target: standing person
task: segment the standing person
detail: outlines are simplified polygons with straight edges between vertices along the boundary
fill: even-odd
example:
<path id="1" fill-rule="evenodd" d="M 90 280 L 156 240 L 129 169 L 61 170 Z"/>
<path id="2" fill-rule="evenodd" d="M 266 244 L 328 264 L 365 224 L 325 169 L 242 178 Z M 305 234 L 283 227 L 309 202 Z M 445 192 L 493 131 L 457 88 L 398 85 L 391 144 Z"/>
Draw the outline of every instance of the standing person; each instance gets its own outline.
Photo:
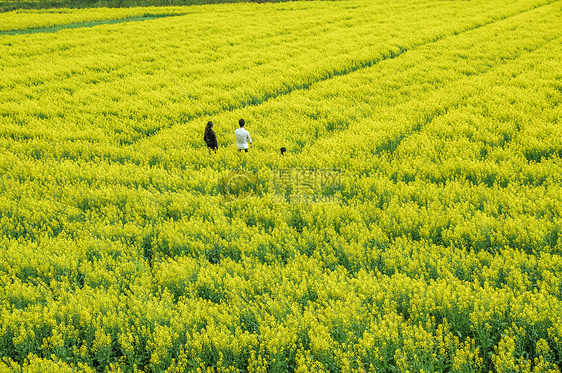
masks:
<path id="1" fill-rule="evenodd" d="M 240 119 L 239 122 L 239 128 L 235 130 L 235 133 L 237 141 L 238 150 L 239 152 L 243 150 L 248 153 L 248 149 L 249 145 L 252 146 L 252 140 L 251 140 L 249 132 L 244 128 L 245 124 L 245 123 L 244 119 Z"/>
<path id="2" fill-rule="evenodd" d="M 218 144 L 215 132 L 213 130 L 213 123 L 209 120 L 205 129 L 204 136 L 204 140 L 209 150 L 209 154 L 211 154 L 211 151 L 214 150 L 215 154 L 218 147 Z"/>

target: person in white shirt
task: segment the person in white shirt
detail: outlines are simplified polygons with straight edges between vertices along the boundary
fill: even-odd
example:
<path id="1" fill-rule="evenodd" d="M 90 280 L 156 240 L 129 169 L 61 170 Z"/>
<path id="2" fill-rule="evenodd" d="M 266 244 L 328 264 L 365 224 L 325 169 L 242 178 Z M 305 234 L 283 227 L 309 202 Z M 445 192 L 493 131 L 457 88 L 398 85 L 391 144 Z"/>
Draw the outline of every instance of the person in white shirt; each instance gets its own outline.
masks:
<path id="1" fill-rule="evenodd" d="M 244 119 L 240 119 L 239 122 L 239 128 L 235 130 L 235 133 L 237 141 L 238 151 L 243 151 L 248 152 L 249 144 L 252 146 L 252 140 L 251 140 L 249 132 L 244 128 L 245 124 L 245 123 Z"/>

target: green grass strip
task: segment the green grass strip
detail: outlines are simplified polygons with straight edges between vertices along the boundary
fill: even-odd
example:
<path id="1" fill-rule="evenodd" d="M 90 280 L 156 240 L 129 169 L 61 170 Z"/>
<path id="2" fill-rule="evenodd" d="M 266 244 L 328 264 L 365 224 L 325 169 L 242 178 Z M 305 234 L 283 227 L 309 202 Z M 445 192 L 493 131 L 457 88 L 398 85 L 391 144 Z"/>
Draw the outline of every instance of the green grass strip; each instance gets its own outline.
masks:
<path id="1" fill-rule="evenodd" d="M 151 20 L 161 18 L 178 16 L 183 14 L 162 14 L 160 15 L 149 15 L 117 19 L 93 21 L 81 22 L 62 25 L 47 27 L 34 28 L 22 30 L 16 30 L 0 31 L 0 36 L 7 35 L 16 35 L 40 33 L 54 33 L 64 29 L 72 29 L 93 27 L 99 25 L 114 24 L 126 22 L 141 21 Z"/>

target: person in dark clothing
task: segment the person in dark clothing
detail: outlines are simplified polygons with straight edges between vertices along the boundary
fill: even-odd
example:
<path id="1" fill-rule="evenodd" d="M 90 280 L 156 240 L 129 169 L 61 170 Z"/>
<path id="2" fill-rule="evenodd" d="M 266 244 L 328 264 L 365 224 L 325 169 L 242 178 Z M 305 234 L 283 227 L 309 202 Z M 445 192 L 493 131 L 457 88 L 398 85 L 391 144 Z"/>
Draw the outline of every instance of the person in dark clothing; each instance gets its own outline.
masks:
<path id="1" fill-rule="evenodd" d="M 210 154 L 213 149 L 215 153 L 218 148 L 218 144 L 215 132 L 213 130 L 213 124 L 210 120 L 205 128 L 204 139 L 205 143 L 206 143 L 209 150 L 209 154 Z"/>

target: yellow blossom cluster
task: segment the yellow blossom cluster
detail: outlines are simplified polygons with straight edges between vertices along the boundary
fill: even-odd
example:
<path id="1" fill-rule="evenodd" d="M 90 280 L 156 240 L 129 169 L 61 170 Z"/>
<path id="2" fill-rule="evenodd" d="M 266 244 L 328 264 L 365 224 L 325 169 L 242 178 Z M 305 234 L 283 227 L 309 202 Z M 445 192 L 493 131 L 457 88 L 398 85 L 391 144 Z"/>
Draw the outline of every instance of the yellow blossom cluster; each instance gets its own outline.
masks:
<path id="1" fill-rule="evenodd" d="M 562 365 L 562 151 L 561 117 L 562 25 L 558 0 L 382 1 L 354 1 L 229 4 L 175 9 L 181 16 L 29 34 L 0 35 L 0 372 L 559 372 Z M 64 11 L 67 17 L 41 12 L 36 20 L 25 12 L 0 15 L 20 29 L 130 16 L 135 9 L 104 14 L 92 10 Z M 242 117 L 255 143 L 249 153 L 238 153 L 233 132 Z M 203 141 L 203 128 L 212 120 L 220 148 L 210 155 Z M 171 13 L 166 7 L 152 13 Z"/>

